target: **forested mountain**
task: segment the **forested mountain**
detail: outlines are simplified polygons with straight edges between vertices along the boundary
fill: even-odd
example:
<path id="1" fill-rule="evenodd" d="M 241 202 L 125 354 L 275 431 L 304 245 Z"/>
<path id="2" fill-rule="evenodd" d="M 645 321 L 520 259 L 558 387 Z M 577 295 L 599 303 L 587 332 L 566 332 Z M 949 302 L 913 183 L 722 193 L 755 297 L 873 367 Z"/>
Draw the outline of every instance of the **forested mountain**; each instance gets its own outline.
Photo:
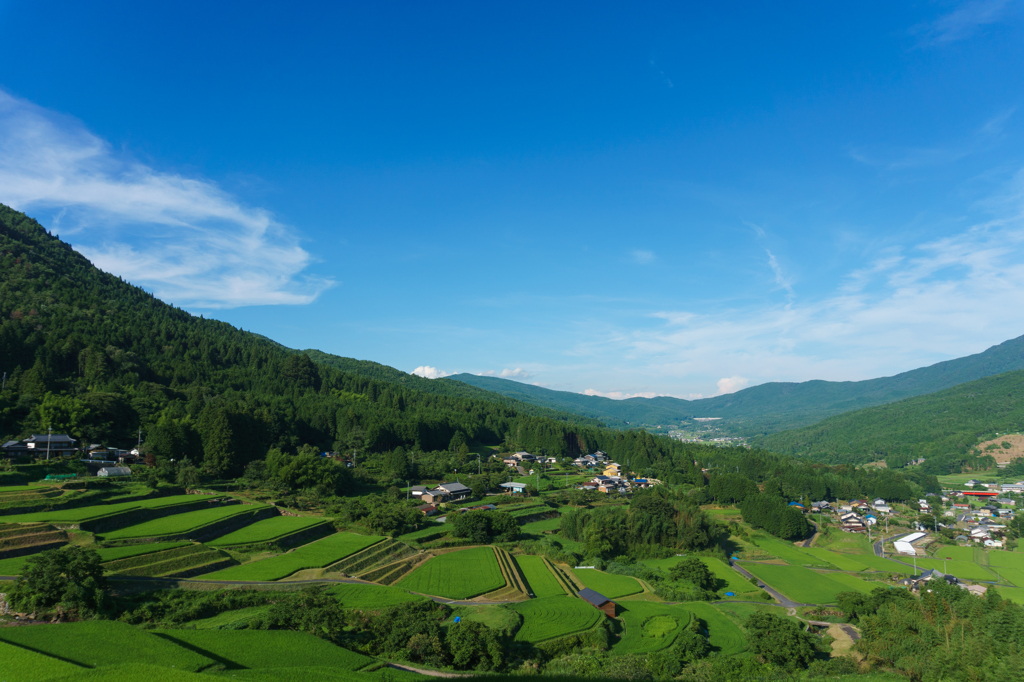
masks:
<path id="1" fill-rule="evenodd" d="M 482 400 L 478 389 L 453 390 L 447 395 L 417 390 L 416 382 L 387 383 L 312 362 L 306 354 L 292 352 L 264 337 L 196 316 L 161 302 L 143 290 L 99 270 L 33 220 L 5 206 L 0 206 L 0 371 L 7 372 L 6 387 L 0 394 L 0 437 L 19 437 L 51 427 L 84 441 L 124 446 L 134 444 L 140 427 L 150 448 L 158 457 L 191 456 L 213 474 L 238 474 L 247 462 L 264 456 L 271 445 L 292 450 L 303 444 L 381 452 L 400 447 L 422 451 L 447 450 L 456 434 L 469 441 L 500 442 L 513 433 L 523 447 L 547 448 L 555 452 L 576 452 L 580 446 L 574 422 L 589 421 L 533 408 L 518 409 L 507 399 Z"/>
<path id="2" fill-rule="evenodd" d="M 726 421 L 721 425 L 732 432 L 747 435 L 770 433 L 809 425 L 833 415 L 931 393 L 978 379 L 1024 368 L 1024 335 L 988 349 L 981 353 L 909 371 L 893 376 L 855 382 L 810 381 L 799 383 L 773 382 L 745 389 L 732 394 L 691 401 L 668 397 L 617 400 L 562 391 L 555 391 L 510 380 L 466 374 L 456 375 L 450 378 L 522 401 L 603 420 L 610 425 L 635 425 L 678 424 L 693 417 L 721 417 Z"/>
<path id="3" fill-rule="evenodd" d="M 994 438 L 997 433 L 1017 432 L 1024 429 L 1024 372 L 1019 370 L 962 384 L 946 390 L 835 416 L 809 427 L 768 435 L 756 443 L 779 452 L 808 457 L 824 462 L 857 464 L 886 459 L 890 467 L 898 467 L 919 457 L 927 458 L 923 469 L 932 473 L 947 473 L 984 455 L 974 447 L 982 440 Z"/>

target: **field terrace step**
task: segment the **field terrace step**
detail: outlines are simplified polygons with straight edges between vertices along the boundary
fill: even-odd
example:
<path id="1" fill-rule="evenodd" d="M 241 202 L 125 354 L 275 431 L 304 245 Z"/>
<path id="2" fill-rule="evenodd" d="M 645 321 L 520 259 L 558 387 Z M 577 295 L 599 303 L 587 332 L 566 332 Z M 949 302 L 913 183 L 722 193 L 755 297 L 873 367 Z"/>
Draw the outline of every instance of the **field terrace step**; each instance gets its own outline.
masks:
<path id="1" fill-rule="evenodd" d="M 54 529 L 51 525 L 44 523 L 32 523 L 28 524 L 0 524 L 0 544 L 7 538 L 30 534 L 39 532 L 43 529 Z"/>
<path id="2" fill-rule="evenodd" d="M 392 563 L 400 559 L 415 553 L 414 549 L 403 543 L 390 539 L 386 539 L 339 561 L 326 569 L 324 573 L 344 573 L 350 575 L 359 575 L 387 563 Z"/>
<path id="3" fill-rule="evenodd" d="M 68 541 L 67 534 L 48 524 L 29 524 L 21 529 L 4 528 L 4 533 L 0 540 L 0 559 L 14 558 L 34 554 L 66 545 Z"/>
<path id="4" fill-rule="evenodd" d="M 237 500 L 218 498 L 201 498 L 196 500 L 161 508 L 135 508 L 124 510 L 113 515 L 82 522 L 76 525 L 78 529 L 100 534 L 124 528 L 144 522 L 175 515 L 215 507 L 240 504 Z"/>
<path id="5" fill-rule="evenodd" d="M 184 547 L 130 558 L 106 564 L 113 576 L 139 576 L 162 577 L 166 576 L 183 577 L 179 574 L 188 573 L 196 575 L 195 569 L 205 566 L 207 572 L 214 570 L 211 566 L 218 564 L 233 563 L 232 559 L 221 551 L 200 545 Z M 113 568 L 109 567 L 114 564 L 119 564 Z"/>
<path id="6" fill-rule="evenodd" d="M 413 570 L 417 568 L 431 557 L 429 554 L 417 555 L 397 564 L 393 570 L 383 576 L 378 580 L 378 584 L 391 586 Z"/>
<path id="7" fill-rule="evenodd" d="M 149 537 L 123 538 L 109 541 L 110 546 L 118 546 L 178 540 L 188 540 L 200 542 L 209 541 L 235 531 L 256 521 L 278 515 L 279 511 L 274 507 L 266 507 L 250 510 L 243 508 L 251 505 L 239 505 L 240 509 L 239 513 L 190 530 L 158 536 Z"/>
<path id="8" fill-rule="evenodd" d="M 525 581 L 522 577 L 516 564 L 511 556 L 506 550 L 494 546 L 494 549 L 502 574 L 506 581 L 506 586 L 512 587 L 516 590 L 528 596 L 528 592 L 525 586 Z"/>
<path id="9" fill-rule="evenodd" d="M 544 562 L 560 584 L 566 591 L 569 595 L 574 596 L 578 595 L 579 589 L 574 579 L 570 578 L 565 571 L 551 563 L 546 557 L 543 557 Z"/>

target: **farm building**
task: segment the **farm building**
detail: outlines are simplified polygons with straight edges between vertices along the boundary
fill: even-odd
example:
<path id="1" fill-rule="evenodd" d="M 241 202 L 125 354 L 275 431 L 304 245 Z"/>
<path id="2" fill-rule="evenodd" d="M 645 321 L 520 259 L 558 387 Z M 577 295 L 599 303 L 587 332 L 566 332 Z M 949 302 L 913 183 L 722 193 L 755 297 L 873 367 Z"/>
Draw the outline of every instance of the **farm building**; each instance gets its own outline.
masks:
<path id="1" fill-rule="evenodd" d="M 927 533 L 917 532 L 906 536 L 893 542 L 894 547 L 899 554 L 904 554 L 914 556 L 918 553 L 912 543 L 917 541 L 925 537 Z"/>
<path id="2" fill-rule="evenodd" d="M 130 468 L 126 467 L 103 467 L 97 472 L 97 476 L 106 477 L 112 477 L 131 476 L 132 473 Z"/>
<path id="3" fill-rule="evenodd" d="M 589 588 L 585 588 L 579 591 L 579 597 L 583 599 L 598 609 L 602 611 L 608 616 L 614 618 L 616 615 L 616 604 L 601 594 Z"/>

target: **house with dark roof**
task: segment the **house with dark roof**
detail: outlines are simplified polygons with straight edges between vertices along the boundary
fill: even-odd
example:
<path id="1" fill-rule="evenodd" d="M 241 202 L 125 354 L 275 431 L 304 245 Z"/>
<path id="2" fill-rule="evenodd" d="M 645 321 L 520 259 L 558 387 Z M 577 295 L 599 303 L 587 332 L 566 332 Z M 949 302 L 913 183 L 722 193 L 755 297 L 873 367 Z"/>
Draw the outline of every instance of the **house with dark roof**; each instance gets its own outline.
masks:
<path id="1" fill-rule="evenodd" d="M 437 487 L 437 490 L 443 491 L 450 500 L 460 500 L 470 496 L 472 492 L 470 488 L 458 482 L 448 482 L 442 483 Z"/>
<path id="2" fill-rule="evenodd" d="M 20 441 L 12 440 L 0 445 L 0 451 L 7 457 L 11 458 L 26 454 L 29 452 L 27 445 Z"/>
<path id="3" fill-rule="evenodd" d="M 599 610 L 603 611 L 608 616 L 614 618 L 616 615 L 616 604 L 601 594 L 589 588 L 585 588 L 579 591 L 579 597 L 585 600 Z"/>
<path id="4" fill-rule="evenodd" d="M 35 434 L 24 441 L 28 449 L 34 451 L 35 455 L 49 451 L 50 455 L 58 455 L 66 453 L 74 453 L 76 450 L 75 444 L 77 441 L 64 434 Z"/>

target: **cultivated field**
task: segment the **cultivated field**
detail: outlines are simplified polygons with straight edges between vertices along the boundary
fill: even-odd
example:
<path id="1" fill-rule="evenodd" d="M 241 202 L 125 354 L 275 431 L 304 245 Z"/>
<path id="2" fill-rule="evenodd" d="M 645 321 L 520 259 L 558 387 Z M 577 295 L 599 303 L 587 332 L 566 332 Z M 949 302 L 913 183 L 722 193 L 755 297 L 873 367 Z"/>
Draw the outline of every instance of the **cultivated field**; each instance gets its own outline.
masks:
<path id="1" fill-rule="evenodd" d="M 759 549 L 780 559 L 791 565 L 800 566 L 809 566 L 825 568 L 833 567 L 829 561 L 824 560 L 797 547 L 789 542 L 765 535 L 754 536 L 754 542 Z"/>
<path id="2" fill-rule="evenodd" d="M 373 663 L 374 659 L 338 646 L 308 633 L 285 631 L 237 630 L 166 630 L 154 632 L 162 638 L 186 648 L 199 649 L 210 654 L 229 670 L 306 667 L 326 667 L 340 671 L 354 671 Z"/>
<path id="3" fill-rule="evenodd" d="M 995 550 L 989 551 L 989 565 L 995 567 L 1002 567 L 1013 568 L 1019 570 L 1024 570 L 1024 553 Z"/>
<path id="4" fill-rule="evenodd" d="M 22 682 L 42 682 L 58 677 L 83 671 L 82 667 L 39 653 L 0 641 L 0 681 L 15 680 Z"/>
<path id="5" fill-rule="evenodd" d="M 740 628 L 720 611 L 710 604 L 697 602 L 690 602 L 680 606 L 698 618 L 706 625 L 709 635 L 709 642 L 720 655 L 731 655 L 741 653 L 747 649 L 747 640 Z"/>
<path id="6" fill-rule="evenodd" d="M 500 588 L 505 585 L 494 551 L 489 547 L 478 547 L 444 554 L 431 559 L 402 578 L 399 583 L 403 589 L 455 599 L 468 599 Z"/>
<path id="7" fill-rule="evenodd" d="M 365 584 L 341 584 L 330 588 L 330 593 L 338 599 L 344 608 L 361 609 L 380 609 L 412 601 L 423 601 L 426 597 L 411 594 L 401 589 L 379 585 Z"/>
<path id="8" fill-rule="evenodd" d="M 538 556 L 519 556 L 514 558 L 536 598 L 565 595 L 564 590 L 544 562 L 543 558 Z"/>
<path id="9" fill-rule="evenodd" d="M 859 560 L 860 556 L 844 554 L 820 548 L 808 548 L 801 551 L 806 552 L 844 571 L 852 571 L 856 572 L 868 570 L 868 566 Z"/>
<path id="10" fill-rule="evenodd" d="M 681 606 L 636 601 L 620 604 L 621 611 L 619 615 L 624 625 L 624 631 L 621 639 L 613 648 L 614 654 L 638 654 L 659 651 L 669 647 L 688 624 L 691 618 L 691 613 Z"/>
<path id="11" fill-rule="evenodd" d="M 203 579 L 214 580 L 251 581 L 272 581 L 284 578 L 300 570 L 324 567 L 384 539 L 380 536 L 365 536 L 348 533 L 338 533 L 280 555 L 229 568 L 206 575 Z"/>
<path id="12" fill-rule="evenodd" d="M 722 561 L 712 557 L 697 557 L 704 563 L 715 576 L 717 580 L 716 591 L 723 594 L 731 591 L 738 595 L 745 593 L 757 592 L 757 588 L 736 571 Z M 687 557 L 670 557 L 672 558 L 644 560 L 640 562 L 653 568 L 660 568 L 667 571 Z"/>
<path id="13" fill-rule="evenodd" d="M 105 540 L 117 540 L 141 538 L 159 537 L 191 532 L 225 519 L 267 509 L 270 505 L 230 505 L 183 513 L 156 519 L 99 535 Z"/>
<path id="14" fill-rule="evenodd" d="M 943 559 L 966 562 L 975 562 L 975 549 L 972 547 L 963 547 L 951 545 L 940 545 L 930 552 L 931 557 L 937 559 Z M 992 551 L 991 556 L 1002 552 Z M 993 560 L 992 565 L 997 565 Z M 1024 567 L 1024 561 L 1021 566 Z"/>
<path id="15" fill-rule="evenodd" d="M 3 522 L 18 523 L 46 522 L 51 523 L 78 523 L 134 509 L 159 509 L 180 504 L 193 503 L 197 501 L 196 495 L 178 495 L 172 496 L 118 503 L 103 503 L 90 506 L 64 510 L 47 511 L 7 516 L 2 516 Z"/>
<path id="16" fill-rule="evenodd" d="M 516 641 L 527 641 L 535 643 L 584 631 L 593 627 L 606 615 L 581 599 L 567 596 L 557 596 L 521 602 L 508 607 L 523 616 L 523 623 L 516 635 Z"/>
<path id="17" fill-rule="evenodd" d="M 326 520 L 322 518 L 312 517 L 279 516 L 261 520 L 212 541 L 207 544 L 222 547 L 275 541 L 292 534 L 305 530 L 314 526 L 325 524 Z"/>
<path id="18" fill-rule="evenodd" d="M 996 577 L 995 573 L 973 562 L 959 561 L 945 561 L 941 559 L 936 559 L 917 557 L 916 562 L 918 570 L 936 569 L 942 572 L 951 574 L 961 579 L 987 581 L 994 581 Z M 905 562 L 914 563 L 914 557 L 906 557 Z"/>
<path id="19" fill-rule="evenodd" d="M 84 621 L 64 624 L 34 625 L 30 627 L 0 628 L 0 640 L 32 649 L 39 652 L 89 667 L 107 666 L 123 663 L 127 656 L 125 647 L 130 645 L 130 657 L 164 667 L 187 671 L 197 671 L 214 664 L 212 659 L 175 645 L 153 634 L 116 621 Z"/>
<path id="20" fill-rule="evenodd" d="M 804 603 L 817 604 L 834 603 L 836 594 L 855 589 L 851 583 L 833 580 L 828 576 L 800 566 L 785 566 L 744 562 L 741 566 L 769 585 L 795 601 Z"/>
<path id="21" fill-rule="evenodd" d="M 187 541 L 175 541 L 177 542 L 155 543 L 148 543 L 140 545 L 131 545 L 123 547 L 103 548 L 99 548 L 96 550 L 100 557 L 102 562 L 109 562 L 126 558 L 154 553 L 186 546 L 192 544 Z"/>
<path id="22" fill-rule="evenodd" d="M 593 569 L 573 569 L 573 573 L 585 586 L 598 592 L 609 599 L 614 599 L 642 592 L 644 587 L 633 577 L 607 573 Z"/>

